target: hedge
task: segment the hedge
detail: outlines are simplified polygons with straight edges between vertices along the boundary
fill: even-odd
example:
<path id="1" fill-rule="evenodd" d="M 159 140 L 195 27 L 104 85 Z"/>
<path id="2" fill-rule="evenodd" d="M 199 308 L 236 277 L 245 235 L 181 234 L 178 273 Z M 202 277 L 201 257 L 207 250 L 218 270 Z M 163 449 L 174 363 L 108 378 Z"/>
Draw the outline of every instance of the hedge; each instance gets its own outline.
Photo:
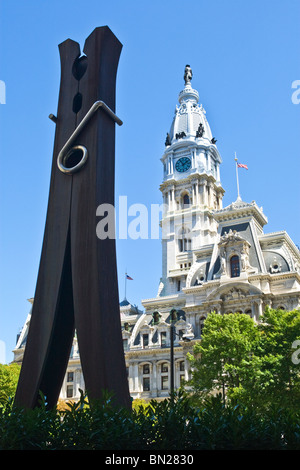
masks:
<path id="1" fill-rule="evenodd" d="M 45 401 L 42 397 L 40 406 L 32 410 L 15 408 L 12 401 L 8 401 L 0 410 L 0 450 L 177 450 L 300 450 L 300 413 L 291 412 L 277 407 L 263 412 L 249 408 L 224 404 L 221 397 L 211 397 L 197 406 L 189 400 L 188 396 L 180 394 L 160 402 L 153 400 L 146 405 L 141 405 L 129 410 L 115 407 L 111 397 L 104 397 L 101 402 L 89 404 L 83 394 L 78 402 L 69 404 L 66 410 L 57 409 L 49 410 Z"/>

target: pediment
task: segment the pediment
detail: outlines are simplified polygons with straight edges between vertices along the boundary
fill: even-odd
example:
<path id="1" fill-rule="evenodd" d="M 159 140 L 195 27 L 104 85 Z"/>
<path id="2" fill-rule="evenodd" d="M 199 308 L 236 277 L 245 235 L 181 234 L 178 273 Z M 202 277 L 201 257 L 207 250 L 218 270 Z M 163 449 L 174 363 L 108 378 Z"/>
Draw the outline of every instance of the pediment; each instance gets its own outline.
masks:
<path id="1" fill-rule="evenodd" d="M 251 295 L 261 295 L 262 291 L 257 287 L 245 282 L 237 282 L 233 283 L 231 282 L 227 282 L 229 283 L 223 284 L 212 291 L 207 297 L 207 301 L 221 300 L 238 299 L 242 299 L 247 297 Z"/>

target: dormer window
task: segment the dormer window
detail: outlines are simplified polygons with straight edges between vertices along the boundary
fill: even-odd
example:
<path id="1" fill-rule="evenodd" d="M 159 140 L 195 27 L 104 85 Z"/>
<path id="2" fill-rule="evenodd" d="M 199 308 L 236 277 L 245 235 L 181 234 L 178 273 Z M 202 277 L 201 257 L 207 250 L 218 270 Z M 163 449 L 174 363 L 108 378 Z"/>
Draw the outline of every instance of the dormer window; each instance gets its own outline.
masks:
<path id="1" fill-rule="evenodd" d="M 167 335 L 165 331 L 163 331 L 160 333 L 160 337 L 161 347 L 166 347 L 167 343 Z"/>
<path id="2" fill-rule="evenodd" d="M 147 334 L 143 334 L 142 337 L 142 347 L 144 348 L 148 347 L 149 343 L 149 335 Z"/>
<path id="3" fill-rule="evenodd" d="M 231 277 L 239 277 L 240 275 L 240 266 L 239 257 L 236 255 L 235 255 L 231 257 L 230 262 L 230 267 Z"/>

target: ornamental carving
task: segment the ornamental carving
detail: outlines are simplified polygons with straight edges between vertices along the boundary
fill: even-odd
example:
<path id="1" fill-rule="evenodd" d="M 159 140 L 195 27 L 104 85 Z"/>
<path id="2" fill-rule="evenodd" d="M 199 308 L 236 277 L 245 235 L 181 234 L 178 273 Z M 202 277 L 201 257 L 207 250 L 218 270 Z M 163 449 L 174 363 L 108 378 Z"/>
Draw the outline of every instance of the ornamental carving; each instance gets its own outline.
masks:
<path id="1" fill-rule="evenodd" d="M 222 297 L 223 300 L 235 300 L 242 299 L 246 297 L 246 295 L 241 289 L 233 288 L 229 291 L 229 292 Z"/>
<path id="2" fill-rule="evenodd" d="M 250 272 L 254 272 L 257 270 L 251 266 L 249 259 L 250 247 L 250 243 L 246 240 L 235 230 L 230 229 L 228 233 L 227 232 L 220 238 L 219 247 L 220 264 L 220 268 L 218 272 L 214 277 L 216 278 L 222 276 L 233 276 L 230 269 L 230 261 L 233 256 L 238 258 L 239 269 L 238 269 L 240 273 Z"/>

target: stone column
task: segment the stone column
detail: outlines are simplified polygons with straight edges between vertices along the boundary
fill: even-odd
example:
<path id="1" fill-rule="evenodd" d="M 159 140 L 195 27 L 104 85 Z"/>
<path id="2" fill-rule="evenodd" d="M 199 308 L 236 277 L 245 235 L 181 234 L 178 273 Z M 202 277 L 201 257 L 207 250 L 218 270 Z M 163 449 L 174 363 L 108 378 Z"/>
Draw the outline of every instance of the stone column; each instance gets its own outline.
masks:
<path id="1" fill-rule="evenodd" d="M 132 378 L 132 391 L 135 392 L 139 392 L 139 371 L 138 362 L 134 361 L 131 367 L 132 373 L 132 375 L 130 374 Z"/>
<path id="2" fill-rule="evenodd" d="M 152 396 L 155 397 L 157 396 L 157 360 L 153 361 L 151 366 L 152 370 L 151 379 L 151 388 Z"/>

